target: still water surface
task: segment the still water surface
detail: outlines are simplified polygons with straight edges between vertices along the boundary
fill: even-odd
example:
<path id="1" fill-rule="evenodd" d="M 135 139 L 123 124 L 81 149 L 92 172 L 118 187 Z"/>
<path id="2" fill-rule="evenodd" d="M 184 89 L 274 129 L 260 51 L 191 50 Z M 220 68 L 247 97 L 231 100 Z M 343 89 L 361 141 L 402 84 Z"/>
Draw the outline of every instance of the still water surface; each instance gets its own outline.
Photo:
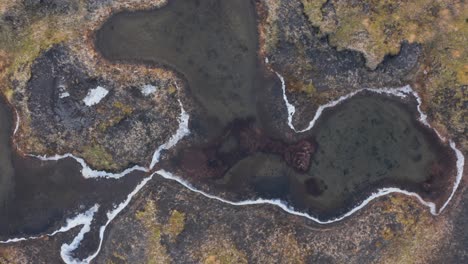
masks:
<path id="1" fill-rule="evenodd" d="M 453 175 L 435 175 L 430 170 L 435 166 L 443 167 L 446 172 L 451 172 L 454 165 L 453 155 L 448 146 L 441 146 L 434 132 L 418 123 L 415 102 L 403 104 L 400 100 L 386 96 L 366 93 L 354 97 L 333 109 L 326 111 L 313 130 L 303 135 L 290 136 L 287 143 L 274 143 L 280 150 L 271 151 L 271 147 L 246 146 L 251 151 L 246 151 L 245 140 L 233 131 L 241 129 L 239 120 L 253 120 L 248 129 L 259 132 L 259 141 L 283 141 L 287 137 L 278 136 L 281 130 L 275 128 L 278 118 L 275 111 L 260 111 L 269 105 L 287 112 L 283 104 L 271 105 L 269 98 L 282 96 L 271 92 L 273 84 L 280 91 L 279 83 L 272 81 L 273 75 L 266 72 L 257 56 L 258 38 L 254 4 L 249 0 L 235 1 L 205 0 L 194 1 L 173 0 L 159 10 L 118 13 L 109 18 L 96 34 L 96 47 L 106 59 L 117 61 L 157 64 L 173 69 L 186 80 L 199 114 L 191 118 L 191 130 L 203 138 L 189 151 L 185 150 L 178 154 L 170 164 L 173 170 L 179 170 L 185 178 L 195 184 L 207 185 L 215 193 L 221 190 L 226 191 L 228 196 L 240 199 L 259 197 L 284 199 L 295 207 L 324 217 L 338 214 L 365 197 L 378 187 L 395 186 L 421 192 L 428 197 L 445 196 L 435 183 L 440 184 L 442 176 L 448 179 Z M 311 159 L 311 166 L 305 171 L 299 171 L 286 163 L 284 157 L 288 144 L 293 144 L 299 137 L 317 143 L 316 150 Z"/>

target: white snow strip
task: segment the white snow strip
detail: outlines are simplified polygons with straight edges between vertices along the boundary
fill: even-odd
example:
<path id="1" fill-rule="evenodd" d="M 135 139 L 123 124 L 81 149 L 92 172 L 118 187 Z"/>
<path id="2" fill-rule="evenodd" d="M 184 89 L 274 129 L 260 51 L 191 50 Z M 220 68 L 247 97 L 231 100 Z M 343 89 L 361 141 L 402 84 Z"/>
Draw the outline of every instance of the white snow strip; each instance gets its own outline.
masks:
<path id="1" fill-rule="evenodd" d="M 67 225 L 46 236 L 52 236 L 58 233 L 67 231 L 79 225 L 84 225 L 79 233 L 70 244 L 63 244 L 61 250 L 62 259 L 67 263 L 88 263 L 97 256 L 101 248 L 105 230 L 109 223 L 128 205 L 132 198 L 154 175 L 154 173 L 146 178 L 128 195 L 126 200 L 120 204 L 113 210 L 107 213 L 108 220 L 105 225 L 100 228 L 100 241 L 98 249 L 95 253 L 84 260 L 75 260 L 70 253 L 77 249 L 85 234 L 90 231 L 90 227 L 94 214 L 100 208 L 97 204 L 92 208 L 86 212 L 78 215 L 74 218 L 67 220 Z M 71 158 L 78 162 L 82 167 L 81 174 L 86 178 L 109 178 L 118 179 L 134 171 L 150 172 L 150 169 L 139 166 L 128 168 L 119 173 L 110 173 L 110 172 L 94 170 L 88 166 L 84 159 L 74 156 L 73 154 L 67 153 L 68 154 L 51 156 L 27 155 L 45 161 L 55 161 L 67 158 Z M 178 100 L 181 109 L 181 113 L 179 117 L 179 126 L 177 131 L 169 140 L 159 147 L 154 152 L 150 168 L 152 169 L 159 160 L 161 151 L 172 147 L 178 143 L 182 138 L 190 133 L 188 126 L 189 116 L 186 112 L 180 100 Z M 35 236 L 24 238 L 14 238 L 4 241 L 0 241 L 0 243 L 11 243 L 39 238 L 42 236 Z M 14 134 L 16 134 L 19 128 L 20 117 L 15 108 L 17 120 Z"/>
<path id="2" fill-rule="evenodd" d="M 310 121 L 308 126 L 304 129 L 300 130 L 296 129 L 292 123 L 292 118 L 295 113 L 295 107 L 288 100 L 286 93 L 286 89 L 284 79 L 282 76 L 276 73 L 280 79 L 282 83 L 283 96 L 288 112 L 288 126 L 296 132 L 299 133 L 305 132 L 313 128 L 316 122 L 320 117 L 322 113 L 325 109 L 334 107 L 345 100 L 350 98 L 361 92 L 365 91 L 369 91 L 380 94 L 389 94 L 404 98 L 409 94 L 413 94 L 418 99 L 417 93 L 413 91 L 409 85 L 403 87 L 395 88 L 388 88 L 374 89 L 366 88 L 354 91 L 346 95 L 339 97 L 337 100 L 331 101 L 323 105 L 319 106 L 315 114 L 314 118 Z M 426 118 L 425 114 L 420 117 L 421 122 L 425 124 Z"/>
<path id="3" fill-rule="evenodd" d="M 86 96 L 83 100 L 84 104 L 88 106 L 92 106 L 97 104 L 108 94 L 108 90 L 100 86 L 95 87 L 97 88 L 91 89 L 89 90 L 87 95 Z"/>
<path id="4" fill-rule="evenodd" d="M 459 149 L 457 149 L 453 141 L 450 141 L 450 145 L 456 154 L 457 158 L 457 173 L 455 182 L 451 194 L 442 207 L 438 211 L 435 204 L 424 200 L 421 196 L 416 193 L 393 187 L 379 189 L 355 207 L 346 213 L 338 217 L 329 220 L 323 221 L 306 213 L 296 211 L 283 201 L 277 199 L 273 200 L 264 199 L 250 200 L 235 202 L 218 197 L 197 189 L 186 181 L 164 170 L 159 170 L 156 172 L 164 178 L 176 181 L 190 190 L 211 199 L 217 200 L 221 202 L 236 206 L 265 204 L 269 204 L 277 206 L 291 214 L 305 217 L 319 224 L 328 224 L 340 221 L 350 216 L 367 205 L 373 200 L 380 197 L 393 193 L 398 193 L 414 197 L 422 204 L 428 207 L 431 214 L 436 215 L 440 214 L 448 204 L 454 195 L 462 179 L 464 166 L 464 157 Z M 297 131 L 292 123 L 292 118 L 295 112 L 295 108 L 287 99 L 284 79 L 280 74 L 276 73 L 281 80 L 283 92 L 283 98 L 287 107 L 288 113 L 288 126 L 298 133 L 309 130 L 314 126 L 324 109 L 336 106 L 339 103 L 363 91 L 369 91 L 381 94 L 389 94 L 404 98 L 411 93 L 417 100 L 418 104 L 417 108 L 420 115 L 419 121 L 425 125 L 433 129 L 427 121 L 427 116 L 420 110 L 421 99 L 418 95 L 409 85 L 398 88 L 366 89 L 362 89 L 341 97 L 334 101 L 328 103 L 319 107 L 313 119 L 305 129 Z M 434 130 L 442 140 L 444 140 L 435 129 Z"/>
<path id="5" fill-rule="evenodd" d="M 15 133 L 17 133 L 19 128 L 20 118 L 18 111 L 15 108 L 16 117 L 16 121 L 15 128 L 13 134 L 13 136 L 17 134 Z"/>
<path id="6" fill-rule="evenodd" d="M 284 201 L 277 199 L 271 199 L 273 200 L 265 199 L 247 200 L 236 202 L 230 201 L 207 193 L 196 188 L 186 181 L 164 170 L 158 170 L 156 173 L 167 179 L 174 180 L 192 191 L 200 194 L 208 198 L 212 199 L 235 206 L 255 205 L 268 204 L 277 206 L 289 213 L 295 215 L 305 217 L 319 224 L 328 224 L 340 221 L 350 216 L 367 205 L 373 200 L 379 197 L 387 195 L 391 193 L 399 193 L 414 197 L 415 197 L 424 205 L 428 207 L 433 215 L 438 215 L 441 211 L 437 212 L 435 204 L 431 202 L 424 201 L 418 194 L 392 187 L 379 189 L 355 207 L 346 213 L 338 217 L 324 221 L 310 215 L 306 213 L 295 211 L 295 209 L 286 204 Z"/>
<path id="7" fill-rule="evenodd" d="M 420 96 L 419 96 L 417 92 L 411 89 L 411 91 L 414 97 L 416 98 L 417 102 L 417 109 L 420 115 L 419 120 L 422 123 L 433 130 L 438 136 L 441 140 L 445 142 L 446 140 L 435 128 L 431 127 L 431 126 L 427 120 L 427 115 L 421 110 L 422 100 Z"/>
<path id="8" fill-rule="evenodd" d="M 454 151 L 456 155 L 457 159 L 456 165 L 457 167 L 457 173 L 456 178 L 451 194 L 447 200 L 440 209 L 440 212 L 444 210 L 449 203 L 453 197 L 462 179 L 464 170 L 465 158 L 461 151 L 456 147 L 455 143 L 451 140 L 450 141 L 450 145 L 451 147 Z"/>
<path id="9" fill-rule="evenodd" d="M 9 239 L 5 241 L 0 241 L 0 244 L 5 244 L 12 243 L 29 240 L 34 239 L 43 238 L 41 237 L 47 236 L 51 237 L 57 234 L 57 233 L 61 233 L 66 232 L 78 226 L 83 225 L 83 227 L 80 232 L 80 235 L 82 232 L 87 233 L 82 230 L 90 229 L 89 227 L 94 215 L 97 211 L 100 205 L 96 204 L 85 212 L 77 215 L 72 218 L 66 220 L 66 225 L 55 231 L 49 234 L 38 236 L 33 236 L 25 238 L 15 238 Z"/>
<path id="10" fill-rule="evenodd" d="M 293 120 L 292 120 L 296 110 L 294 105 L 290 104 L 287 98 L 286 92 L 286 88 L 284 79 L 281 75 L 276 72 L 275 72 L 277 76 L 278 76 L 280 80 L 282 85 L 283 97 L 284 100 L 287 108 L 288 118 L 288 124 L 290 128 L 297 132 L 298 132 L 293 125 Z M 317 111 L 318 113 L 318 110 Z"/>
<path id="11" fill-rule="evenodd" d="M 67 154 L 59 155 L 57 154 L 53 156 L 47 156 L 33 155 L 29 154 L 28 156 L 34 157 L 44 161 L 56 161 L 67 158 L 71 158 L 78 162 L 82 167 L 81 172 L 84 178 L 107 178 L 118 179 L 134 171 L 148 172 L 148 169 L 141 166 L 135 166 L 128 168 L 121 172 L 117 173 L 111 173 L 111 172 L 95 170 L 88 166 L 84 159 L 77 157 L 69 153 L 65 153 Z"/>
<path id="12" fill-rule="evenodd" d="M 461 151 L 457 149 L 454 142 L 450 140 L 450 145 L 457 157 L 457 176 L 452 192 L 448 199 L 438 211 L 434 203 L 425 201 L 418 194 L 392 187 L 379 189 L 355 207 L 343 215 L 329 220 L 323 221 L 306 213 L 296 211 L 283 201 L 277 199 L 273 200 L 264 199 L 250 200 L 235 202 L 224 199 L 194 188 L 191 184 L 167 171 L 159 169 L 156 173 L 167 179 L 173 180 L 192 191 L 214 200 L 236 206 L 268 204 L 277 206 L 291 214 L 301 216 L 320 224 L 328 224 L 343 220 L 364 207 L 376 198 L 393 193 L 399 193 L 417 198 L 420 203 L 428 207 L 433 216 L 441 213 L 452 199 L 462 179 L 465 159 Z M 52 236 L 60 232 L 65 232 L 79 225 L 84 225 L 79 233 L 70 244 L 63 244 L 61 248 L 61 257 L 67 264 L 88 263 L 98 255 L 101 249 L 105 231 L 110 222 L 129 204 L 135 194 L 139 192 L 155 174 L 155 172 L 138 184 L 134 190 L 128 195 L 126 200 L 107 213 L 108 220 L 105 225 L 101 226 L 99 235 L 100 239 L 99 246 L 95 253 L 83 260 L 72 258 L 71 253 L 78 248 L 85 234 L 90 231 L 91 222 L 99 207 L 97 204 L 86 212 L 78 215 L 74 218 L 67 220 L 67 225 L 47 236 Z M 119 178 L 135 170 L 147 172 L 152 169 L 159 160 L 161 151 L 172 147 L 178 143 L 182 138 L 190 133 L 188 126 L 189 116 L 185 111 L 180 100 L 178 101 L 182 111 L 179 117 L 179 127 L 175 134 L 155 151 L 149 169 L 138 166 L 133 167 L 116 174 L 103 171 L 97 171 L 90 168 L 83 159 L 70 154 L 60 155 L 55 155 L 51 157 L 29 155 L 44 160 L 57 160 L 65 158 L 74 158 L 82 167 L 82 173 L 85 178 L 94 178 L 98 177 L 109 178 Z M 383 94 L 390 94 L 405 98 L 410 93 L 416 97 L 420 116 L 419 120 L 428 127 L 427 116 L 420 110 L 421 100 L 417 93 L 408 86 L 391 89 L 387 88 L 381 89 L 362 89 L 351 93 L 319 107 L 313 119 L 305 129 L 297 131 L 291 122 L 296 109 L 287 99 L 285 83 L 283 78 L 280 74 L 276 73 L 282 84 L 283 96 L 288 112 L 288 126 L 298 133 L 309 130 L 314 126 L 324 109 L 335 106 L 339 103 L 365 90 Z M 95 95 L 90 95 L 93 91 L 88 92 L 89 100 L 87 104 L 94 105 L 107 95 L 108 91 L 99 86 L 94 90 L 101 88 L 105 91 L 104 95 L 102 91 Z M 35 239 L 40 237 L 31 237 L 29 238 L 14 238 L 0 243 L 11 243 L 31 239 Z M 19 115 L 16 111 L 17 119 L 14 135 L 17 131 L 19 126 Z M 268 63 L 267 57 L 264 62 Z"/>
<path id="13" fill-rule="evenodd" d="M 342 96 L 335 100 L 331 101 L 326 104 L 319 106 L 315 114 L 314 118 L 310 121 L 308 126 L 301 130 L 296 129 L 293 124 L 292 119 L 295 113 L 295 106 L 290 103 L 287 97 L 286 90 L 285 82 L 283 77 L 279 73 L 275 72 L 282 84 L 283 99 L 286 105 L 288 113 L 288 126 L 296 132 L 299 133 L 305 132 L 313 128 L 316 122 L 320 117 L 322 113 L 325 109 L 333 107 L 337 105 L 343 101 L 352 97 L 364 91 L 368 91 L 380 94 L 385 94 L 392 95 L 403 98 L 407 97 L 410 94 L 416 98 L 417 102 L 417 109 L 420 115 L 419 120 L 421 123 L 434 130 L 441 140 L 445 142 L 445 138 L 441 136 L 439 132 L 435 129 L 431 127 L 427 120 L 427 116 L 421 109 L 422 100 L 416 91 L 415 91 L 408 85 L 402 87 L 394 88 L 381 88 L 377 89 L 373 88 L 365 88 L 354 91 L 346 95 Z"/>
<path id="14" fill-rule="evenodd" d="M 140 90 L 141 90 L 141 92 L 144 96 L 148 96 L 156 92 L 157 91 L 157 87 L 153 85 L 147 84 L 145 85 L 143 85 Z"/>
<path id="15" fill-rule="evenodd" d="M 179 117 L 179 126 L 175 134 L 171 136 L 171 138 L 166 142 L 162 145 L 158 147 L 158 149 L 154 152 L 150 166 L 150 170 L 153 169 L 157 162 L 159 162 L 160 156 L 162 151 L 165 150 L 169 149 L 175 145 L 184 137 L 189 134 L 190 134 L 190 131 L 188 127 L 189 120 L 189 116 L 186 112 L 180 100 L 179 99 L 179 104 L 181 109 L 181 113 Z"/>
<path id="16" fill-rule="evenodd" d="M 415 91 L 408 85 L 397 88 L 385 88 L 377 89 L 365 88 L 352 92 L 326 104 L 319 106 L 313 119 L 305 129 L 301 130 L 297 130 L 292 123 L 292 118 L 295 112 L 295 107 L 289 103 L 286 93 L 286 89 L 284 79 L 279 73 L 275 72 L 281 81 L 282 84 L 283 98 L 288 111 L 288 126 L 297 133 L 301 133 L 309 130 L 314 127 L 315 123 L 320 117 L 324 109 L 334 107 L 343 101 L 352 97 L 364 91 L 369 91 L 380 94 L 388 94 L 404 98 L 411 94 L 417 99 L 417 109 L 420 115 L 418 119 L 421 123 L 430 128 L 435 132 L 442 141 L 447 141 L 435 128 L 431 127 L 427 120 L 427 116 L 421 109 L 422 100 L 416 91 Z M 416 197 L 423 204 L 430 207 L 431 212 L 435 215 L 440 214 L 445 208 L 451 200 L 457 190 L 463 176 L 464 164 L 465 160 L 463 155 L 459 149 L 458 150 L 454 142 L 450 140 L 450 145 L 457 157 L 457 170 L 456 177 L 452 191 L 449 197 L 437 213 L 437 211 L 434 204 L 429 202 L 425 202 L 420 196 L 415 193 L 410 192 L 396 188 L 387 188 L 381 189 L 376 193 L 374 198 L 387 194 L 386 190 L 391 190 L 391 192 L 397 192 Z"/>
<path id="17" fill-rule="evenodd" d="M 128 193 L 126 200 L 118 205 L 112 210 L 107 213 L 107 217 L 108 219 L 106 223 L 100 228 L 99 235 L 100 240 L 99 243 L 98 248 L 95 253 L 94 253 L 83 260 L 79 260 L 72 257 L 70 253 L 77 249 L 82 238 L 81 232 L 70 245 L 66 244 L 62 245 L 61 256 L 65 263 L 70 264 L 86 264 L 91 262 L 99 253 L 101 249 L 104 237 L 104 234 L 107 227 L 111 222 L 130 202 L 134 196 L 136 194 L 147 184 L 149 180 L 151 180 L 154 175 L 154 173 L 148 177 L 141 181 L 129 195 Z"/>
<path id="18" fill-rule="evenodd" d="M 77 220 L 75 221 L 80 221 L 83 226 L 79 233 L 74 237 L 73 241 L 69 244 L 62 244 L 60 254 L 65 263 L 69 264 L 70 263 L 82 263 L 80 262 L 71 262 L 74 260 L 71 254 L 79 245 L 83 239 L 85 234 L 89 232 L 91 229 L 91 225 L 94 215 L 94 213 L 98 211 L 98 206 L 96 205 L 83 215 Z"/>

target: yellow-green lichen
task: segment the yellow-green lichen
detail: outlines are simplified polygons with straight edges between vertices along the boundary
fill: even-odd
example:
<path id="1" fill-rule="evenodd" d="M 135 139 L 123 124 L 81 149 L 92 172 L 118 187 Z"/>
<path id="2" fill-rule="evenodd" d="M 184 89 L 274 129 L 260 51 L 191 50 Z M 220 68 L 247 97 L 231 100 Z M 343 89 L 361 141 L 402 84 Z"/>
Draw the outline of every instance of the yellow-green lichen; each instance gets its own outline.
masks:
<path id="1" fill-rule="evenodd" d="M 179 234 L 184 230 L 186 213 L 173 209 L 166 223 L 162 223 L 158 220 L 157 213 L 158 213 L 156 204 L 154 200 L 149 200 L 146 204 L 143 210 L 137 211 L 135 216 L 145 228 L 145 235 L 147 240 L 146 244 L 147 248 L 146 252 L 147 256 L 147 263 L 171 263 L 171 257 L 168 255 L 166 247 L 161 242 L 163 236 L 168 236 L 173 243 Z"/>
<path id="2" fill-rule="evenodd" d="M 393 223 L 382 227 L 380 234 L 383 241 L 376 244 L 380 247 L 385 247 L 380 256 L 381 263 L 425 263 L 425 259 L 443 237 L 443 233 L 438 232 L 442 227 L 436 227 L 444 222 L 436 222 L 422 206 L 412 198 L 401 195 L 392 195 L 384 208 L 383 213 L 392 215 L 394 219 Z"/>
<path id="3" fill-rule="evenodd" d="M 402 41 L 424 43 L 432 40 L 437 33 L 447 29 L 436 26 L 446 19 L 452 15 L 444 16 L 442 11 L 453 7 L 449 1 L 445 2 L 434 0 L 416 0 L 412 1 L 400 0 L 379 1 L 375 0 L 366 0 L 355 2 L 340 0 L 331 1 L 333 8 L 330 16 L 322 16 L 321 9 L 322 1 L 315 1 L 303 0 L 304 10 L 312 24 L 319 27 L 323 34 L 328 34 L 331 44 L 339 48 L 357 50 L 364 53 L 369 67 L 374 68 L 380 63 L 386 54 L 395 54 L 399 52 Z M 459 1 L 451 1 L 455 3 Z"/>
<path id="4" fill-rule="evenodd" d="M 173 210 L 170 217 L 166 228 L 165 229 L 169 235 L 173 238 L 177 237 L 183 230 L 185 226 L 185 214 L 176 210 Z"/>
<path id="5" fill-rule="evenodd" d="M 167 92 L 168 90 L 168 94 L 172 94 L 171 95 L 175 93 L 176 91 L 177 93 L 177 88 L 173 85 L 171 85 L 169 86 Z"/>
<path id="6" fill-rule="evenodd" d="M 468 102 L 466 87 L 468 83 L 468 51 L 466 43 L 468 38 L 468 2 L 459 0 L 442 1 L 436 0 L 390 0 L 386 1 L 370 0 L 356 1 L 332 0 L 327 4 L 333 7 L 324 9 L 321 0 L 316 1 L 302 0 L 304 7 L 304 12 L 312 24 L 320 29 L 321 34 L 328 36 L 329 43 L 339 49 L 348 49 L 363 52 L 368 67 L 374 70 L 387 54 L 397 54 L 400 50 L 403 41 L 422 44 L 423 52 L 420 61 L 420 67 L 414 71 L 418 74 L 411 82 L 423 99 L 423 109 L 432 114 L 433 125 L 444 131 L 448 131 L 448 137 L 457 138 L 463 149 L 468 149 L 468 141 L 462 135 L 466 129 L 468 111 L 465 106 Z"/>
<path id="7" fill-rule="evenodd" d="M 80 1 L 79 10 L 73 15 L 38 15 L 34 13 L 28 14 L 23 14 L 27 19 L 21 29 L 14 29 L 4 21 L 0 21 L 0 81 L 0 89 L 10 100 L 13 93 L 10 81 L 16 80 L 24 84 L 30 77 L 30 68 L 32 63 L 39 55 L 43 51 L 55 44 L 67 41 L 78 34 L 79 24 L 82 15 L 83 3 Z M 13 2 L 9 6 L 4 8 L 3 12 L 8 8 L 12 8 L 18 12 L 25 12 L 21 4 Z"/>
<path id="8" fill-rule="evenodd" d="M 323 18 L 322 12 L 322 8 L 323 4 L 325 4 L 327 0 L 302 0 L 303 6 L 304 8 L 304 12 L 307 16 L 310 22 L 315 26 L 320 26 L 320 24 Z"/>
<path id="9" fill-rule="evenodd" d="M 202 261 L 205 264 L 244 264 L 248 263 L 245 253 L 238 250 L 235 246 L 228 244 L 223 243 L 212 249 L 207 252 Z"/>
<path id="10" fill-rule="evenodd" d="M 152 264 L 160 264 L 171 263 L 171 257 L 167 254 L 167 250 L 161 243 L 161 239 L 162 227 L 159 223 L 156 218 L 156 205 L 153 200 L 149 200 L 146 204 L 143 210 L 137 211 L 136 218 L 142 223 L 146 230 L 147 242 L 147 250 L 146 248 L 147 262 L 145 263 Z"/>
<path id="11" fill-rule="evenodd" d="M 116 125 L 124 119 L 132 114 L 134 110 L 133 107 L 132 107 L 119 101 L 112 104 L 113 108 L 111 114 L 105 121 L 101 121 L 97 127 L 99 132 L 104 133 L 109 128 Z M 103 111 L 101 109 L 97 111 Z"/>
<path id="12" fill-rule="evenodd" d="M 113 168 L 115 165 L 113 161 L 112 155 L 102 146 L 97 144 L 90 144 L 92 145 L 88 145 L 83 148 L 83 158 L 85 159 L 98 169 L 109 168 Z"/>

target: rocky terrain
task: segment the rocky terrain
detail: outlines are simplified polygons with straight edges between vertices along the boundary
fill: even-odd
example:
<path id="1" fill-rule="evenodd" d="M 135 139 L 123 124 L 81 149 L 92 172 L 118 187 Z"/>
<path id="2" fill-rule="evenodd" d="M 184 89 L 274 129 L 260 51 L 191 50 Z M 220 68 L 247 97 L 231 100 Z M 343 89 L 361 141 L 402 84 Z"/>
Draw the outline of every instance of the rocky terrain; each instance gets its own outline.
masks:
<path id="1" fill-rule="evenodd" d="M 132 165 L 148 166 L 155 148 L 168 140 L 178 128 L 179 100 L 193 113 L 184 83 L 175 72 L 158 66 L 106 61 L 95 49 L 93 41 L 95 31 L 110 15 L 122 10 L 141 10 L 161 7 L 166 1 L 134 0 L 103 1 L 93 0 L 18 0 L 0 2 L 0 91 L 18 113 L 19 128 L 14 140 L 19 152 L 41 155 L 71 153 L 82 158 L 96 170 L 120 171 Z M 393 194 L 377 199 L 348 219 L 329 225 L 320 225 L 303 217 L 291 215 L 272 205 L 233 206 L 191 191 L 178 183 L 155 176 L 110 225 L 95 263 L 372 263 L 468 263 L 468 199 L 466 169 L 465 174 L 452 201 L 441 215 L 434 216 L 417 200 L 401 194 Z M 301 129 L 312 119 L 318 106 L 360 88 L 398 87 L 409 84 L 422 96 L 422 108 L 428 115 L 429 121 L 443 136 L 454 140 L 465 155 L 468 151 L 467 127 L 468 105 L 468 51 L 465 44 L 468 36 L 468 5 L 462 0 L 385 1 L 384 5 L 377 1 L 305 0 L 257 0 L 256 4 L 260 41 L 259 58 L 268 60 L 267 67 L 282 74 L 285 78 L 288 96 L 297 109 L 293 122 Z M 80 230 L 75 227 L 69 232 L 16 243 L 0 244 L 0 263 L 62 263 L 60 249 L 63 243 L 69 243 Z M 313 141 L 290 146 L 273 142 L 257 142 L 255 132 L 247 130 L 245 147 L 279 153 L 290 163 L 300 169 L 310 166 L 303 158 L 314 153 Z M 99 86 L 108 92 L 95 103 L 86 99 Z"/>

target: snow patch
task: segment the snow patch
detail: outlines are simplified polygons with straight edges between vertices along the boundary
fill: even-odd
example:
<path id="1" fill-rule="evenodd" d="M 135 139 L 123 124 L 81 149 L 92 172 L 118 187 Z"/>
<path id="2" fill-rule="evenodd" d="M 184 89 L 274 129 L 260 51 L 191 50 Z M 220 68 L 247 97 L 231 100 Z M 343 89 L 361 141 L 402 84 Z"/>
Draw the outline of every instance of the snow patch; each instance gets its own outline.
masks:
<path id="1" fill-rule="evenodd" d="M 109 178 L 118 179 L 132 172 L 136 171 L 149 172 L 158 162 L 160 158 L 161 152 L 170 148 L 177 144 L 181 139 L 191 133 L 188 127 L 189 119 L 189 115 L 185 110 L 180 100 L 179 101 L 181 112 L 178 118 L 179 126 L 175 134 L 171 136 L 169 140 L 158 147 L 153 154 L 151 162 L 149 168 L 142 167 L 137 165 L 126 169 L 119 173 L 113 173 L 105 171 L 95 170 L 90 167 L 83 158 L 78 157 L 70 153 L 68 153 L 61 155 L 57 154 L 52 156 L 40 155 L 36 155 L 28 154 L 28 156 L 34 157 L 44 161 L 56 161 L 67 158 L 71 158 L 80 164 L 82 168 L 81 172 L 84 178 Z"/>
<path id="2" fill-rule="evenodd" d="M 145 96 L 148 96 L 156 92 L 157 91 L 157 87 L 153 85 L 147 84 L 145 85 L 143 85 L 140 89 L 141 93 Z"/>
<path id="3" fill-rule="evenodd" d="M 63 244 L 61 248 L 61 257 L 67 264 L 88 263 L 98 255 L 101 249 L 105 231 L 110 222 L 129 204 L 132 199 L 152 178 L 156 173 L 166 179 L 175 181 L 194 192 L 215 200 L 235 206 L 267 204 L 274 205 L 291 214 L 304 217 L 320 224 L 328 224 L 343 220 L 364 207 L 376 198 L 393 193 L 399 193 L 414 197 L 422 204 L 428 207 L 433 216 L 441 213 L 449 203 L 454 195 L 462 179 L 465 159 L 463 155 L 454 142 L 450 140 L 450 145 L 457 157 L 457 173 L 456 180 L 449 198 L 438 211 L 434 203 L 425 201 L 418 194 L 392 187 L 379 189 L 348 212 L 338 217 L 324 221 L 305 213 L 297 211 L 283 201 L 276 199 L 271 200 L 265 199 L 248 200 L 235 202 L 218 197 L 197 189 L 186 181 L 164 170 L 159 170 L 140 182 L 124 201 L 107 213 L 107 222 L 100 227 L 99 234 L 100 241 L 97 251 L 83 260 L 74 259 L 71 255 L 79 246 L 85 234 L 90 231 L 92 220 L 99 207 L 97 204 L 87 211 L 67 220 L 67 224 L 63 227 L 46 236 L 52 236 L 60 232 L 65 232 L 79 225 L 84 226 L 70 244 Z M 139 166 L 135 166 L 117 174 L 94 170 L 89 167 L 84 160 L 71 154 L 55 155 L 50 157 L 29 155 L 44 160 L 57 160 L 67 158 L 74 158 L 82 167 L 82 173 L 85 178 L 120 178 L 133 171 L 140 171 L 147 172 L 154 168 L 160 158 L 161 152 L 174 146 L 184 137 L 191 133 L 188 127 L 189 117 L 179 99 L 181 111 L 179 118 L 179 126 L 175 134 L 166 142 L 155 150 L 149 169 Z M 409 86 L 390 89 L 362 89 L 351 93 L 319 107 L 313 119 L 305 129 L 297 130 L 292 123 L 292 119 L 295 113 L 295 107 L 288 101 L 284 79 L 280 74 L 276 73 L 282 83 L 283 97 L 288 113 L 288 126 L 298 133 L 304 132 L 312 128 L 324 109 L 335 106 L 339 103 L 365 90 L 383 94 L 391 94 L 401 97 L 405 97 L 411 94 L 416 97 L 418 104 L 419 120 L 428 127 L 427 116 L 420 110 L 421 99 L 415 91 Z M 91 90 L 83 101 L 89 106 L 97 104 L 107 95 L 108 91 L 100 86 Z M 37 239 L 41 236 L 25 238 L 13 238 L 6 241 L 0 241 L 0 243 L 11 243 L 31 239 Z M 15 135 L 19 126 L 19 115 L 16 111 L 17 121 L 14 133 Z M 153 88 L 148 87 L 148 93 Z M 268 57 L 264 60 L 268 64 Z M 443 139 L 434 128 L 439 137 Z M 141 92 L 145 95 L 144 88 Z"/>
<path id="4" fill-rule="evenodd" d="M 60 84 L 58 86 L 59 92 L 60 90 L 59 98 L 62 99 L 70 96 L 70 94 L 68 92 L 64 83 Z M 65 80 L 61 80 L 62 83 Z"/>
<path id="5" fill-rule="evenodd" d="M 88 106 L 92 106 L 97 104 L 110 92 L 104 88 L 100 86 L 95 87 L 97 88 L 91 89 L 89 90 L 87 95 L 86 96 L 83 100 L 84 104 Z"/>
<path id="6" fill-rule="evenodd" d="M 91 230 L 91 225 L 94 215 L 97 211 L 100 206 L 96 205 L 95 206 L 77 218 L 71 221 L 72 224 L 77 223 L 84 225 L 80 231 L 70 244 L 62 244 L 60 254 L 65 263 L 70 264 L 78 264 L 83 262 L 76 262 L 75 259 L 70 255 L 80 244 L 83 239 L 85 234 Z"/>
<path id="7" fill-rule="evenodd" d="M 88 263 L 98 255 L 102 246 L 105 229 L 114 218 L 128 205 L 135 194 L 144 187 L 147 183 L 154 175 L 154 173 L 142 181 L 128 196 L 126 200 L 118 205 L 106 214 L 108 219 L 105 225 L 101 226 L 99 235 L 100 239 L 99 246 L 97 250 L 94 254 L 83 260 L 76 259 L 71 256 L 72 252 L 78 248 L 86 233 L 90 231 L 92 221 L 95 213 L 98 211 L 99 205 L 96 205 L 84 213 L 80 214 L 73 218 L 67 220 L 67 224 L 63 227 L 45 236 L 54 236 L 55 234 L 68 231 L 76 226 L 83 225 L 82 229 L 70 244 L 63 244 L 61 248 L 61 257 L 67 264 L 84 263 Z M 72 158 L 82 166 L 81 172 L 84 178 L 109 178 L 118 179 L 134 171 L 149 172 L 156 164 L 159 160 L 160 154 L 162 150 L 171 148 L 179 142 L 182 138 L 190 133 L 188 126 L 189 116 L 183 107 L 182 102 L 178 100 L 181 109 L 181 113 L 178 119 L 179 123 L 179 127 L 175 134 L 166 142 L 155 150 L 150 167 L 151 169 L 139 166 L 128 168 L 119 173 L 113 173 L 95 170 L 88 166 L 84 159 L 77 157 L 70 153 L 61 155 L 43 156 L 29 154 L 28 156 L 34 157 L 44 161 L 55 161 L 67 158 Z M 5 241 L 0 241 L 0 244 L 12 243 L 26 240 L 42 238 L 43 236 L 35 236 L 19 238 L 12 238 Z M 14 130 L 14 135 L 18 132 L 20 117 L 15 108 L 16 114 L 16 126 Z M 106 92 L 98 92 L 102 97 L 96 103 L 100 101 L 109 91 L 99 86 L 95 90 L 101 88 Z M 87 97 L 95 96 L 91 89 Z"/>
<path id="8" fill-rule="evenodd" d="M 71 95 L 67 92 L 63 92 L 59 94 L 59 98 L 62 99 L 70 96 Z"/>

